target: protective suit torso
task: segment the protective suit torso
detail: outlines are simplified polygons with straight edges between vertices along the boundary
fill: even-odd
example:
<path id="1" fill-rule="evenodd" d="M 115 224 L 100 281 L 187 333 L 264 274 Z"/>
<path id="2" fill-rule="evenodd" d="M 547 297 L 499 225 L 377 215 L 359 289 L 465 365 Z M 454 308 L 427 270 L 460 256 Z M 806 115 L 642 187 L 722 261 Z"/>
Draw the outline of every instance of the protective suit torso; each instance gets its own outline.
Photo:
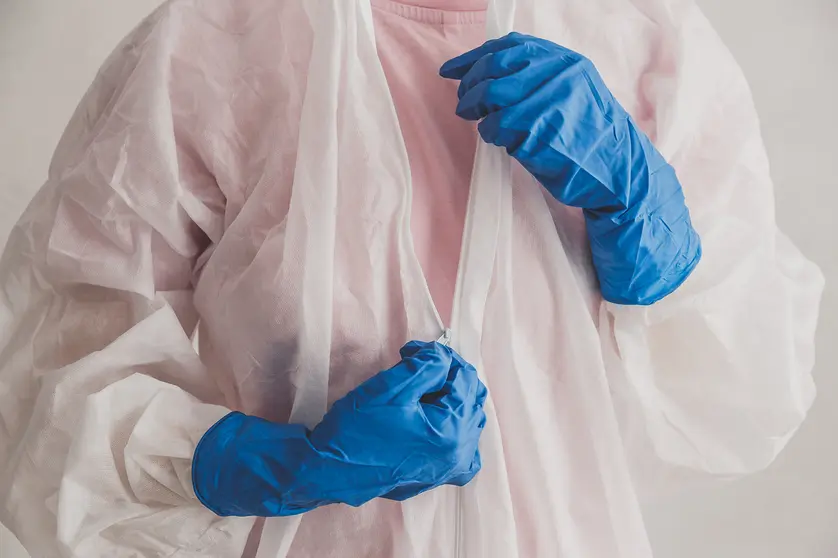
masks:
<path id="1" fill-rule="evenodd" d="M 770 178 L 753 108 L 741 73 L 695 6 L 687 0 L 495 0 L 485 20 L 489 36 L 517 30 L 559 42 L 593 59 L 619 99 L 676 167 L 704 245 L 704 260 L 681 289 L 649 308 L 616 306 L 600 300 L 580 211 L 560 205 L 526 172 L 495 147 L 479 146 L 471 179 L 449 320 L 442 320 L 434 302 L 411 235 L 412 184 L 408 153 L 377 49 L 370 0 L 258 0 L 211 2 L 174 0 L 143 22 L 109 59 L 71 123 L 56 153 L 48 181 L 14 230 L 2 262 L 0 300 L 0 516 L 35 556 L 279 557 L 642 558 L 651 555 L 639 507 L 639 495 L 653 485 L 707 474 L 730 477 L 768 465 L 802 421 L 811 402 L 812 343 L 822 278 L 775 228 Z M 395 360 L 405 340 L 438 338 L 446 327 L 452 329 L 452 346 L 476 366 L 489 390 L 481 474 L 465 488 L 443 487 L 402 503 L 378 500 L 358 509 L 332 505 L 295 518 L 218 518 L 197 501 L 188 478 L 194 446 L 209 426 L 233 409 L 276 421 L 315 424 L 335 400 Z"/>

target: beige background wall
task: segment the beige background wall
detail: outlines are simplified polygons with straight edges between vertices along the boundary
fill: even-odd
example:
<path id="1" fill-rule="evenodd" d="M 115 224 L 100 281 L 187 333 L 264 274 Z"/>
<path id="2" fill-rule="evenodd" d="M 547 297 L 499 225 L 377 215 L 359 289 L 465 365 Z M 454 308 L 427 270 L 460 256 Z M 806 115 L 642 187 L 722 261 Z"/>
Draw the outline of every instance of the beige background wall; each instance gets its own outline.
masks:
<path id="1" fill-rule="evenodd" d="M 835 373 L 838 362 L 838 172 L 838 0 L 698 0 L 740 62 L 754 90 L 776 182 L 779 222 L 804 251 L 822 266 L 830 282 L 822 312 L 817 377 L 821 394 L 808 422 L 786 452 L 772 468 L 761 475 L 698 494 L 683 494 L 648 509 L 648 524 L 659 558 L 838 558 L 838 378 Z M 45 176 L 50 155 L 67 120 L 101 62 L 121 37 L 158 4 L 160 0 L 0 0 L 0 242 L 4 241 L 13 222 Z M 24 558 L 11 536 L 0 527 L 0 558 Z"/>

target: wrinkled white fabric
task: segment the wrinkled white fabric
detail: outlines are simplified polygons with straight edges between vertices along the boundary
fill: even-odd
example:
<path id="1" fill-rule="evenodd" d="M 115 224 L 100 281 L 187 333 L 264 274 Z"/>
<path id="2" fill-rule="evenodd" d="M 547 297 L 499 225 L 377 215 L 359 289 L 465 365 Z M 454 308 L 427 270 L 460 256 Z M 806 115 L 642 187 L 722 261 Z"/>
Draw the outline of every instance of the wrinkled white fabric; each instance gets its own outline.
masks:
<path id="1" fill-rule="evenodd" d="M 443 488 L 404 503 L 377 501 L 359 509 L 331 506 L 299 517 L 266 520 L 257 558 L 330 556 L 500 558 L 642 558 L 651 555 L 638 504 L 639 494 L 659 481 L 746 474 L 769 464 L 803 420 L 812 400 L 813 336 L 823 278 L 775 228 L 771 181 L 749 92 L 741 73 L 697 8 L 689 0 L 496 0 L 489 5 L 488 35 L 516 30 L 553 40 L 591 57 L 616 95 L 676 167 L 704 247 L 704 261 L 681 290 L 650 308 L 616 307 L 598 299 L 580 214 L 556 203 L 502 152 L 481 145 L 475 162 L 451 324 L 441 324 L 413 249 L 409 223 L 411 192 L 407 155 L 375 45 L 369 0 L 172 0 L 148 19 L 112 54 L 70 124 L 57 150 L 47 182 L 15 228 L 0 264 L 0 516 L 35 557 L 242 557 L 254 519 L 216 517 L 196 501 L 189 480 L 191 454 L 202 432 L 231 408 L 279 421 L 315 423 L 331 402 L 394 361 L 403 341 L 437 338 L 445 325 L 453 329 L 453 346 L 478 367 L 491 393 L 482 451 L 485 470 L 466 489 Z M 190 341 L 198 323 L 200 358 Z"/>

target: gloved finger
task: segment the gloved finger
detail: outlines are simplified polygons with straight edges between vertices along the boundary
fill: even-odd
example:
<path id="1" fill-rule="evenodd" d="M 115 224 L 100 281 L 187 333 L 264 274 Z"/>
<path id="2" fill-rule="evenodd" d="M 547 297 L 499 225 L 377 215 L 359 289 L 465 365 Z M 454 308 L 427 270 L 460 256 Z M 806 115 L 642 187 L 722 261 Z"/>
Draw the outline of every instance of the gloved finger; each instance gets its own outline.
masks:
<path id="1" fill-rule="evenodd" d="M 488 115 L 501 109 L 510 104 L 508 97 L 508 91 L 503 91 L 501 87 L 494 81 L 488 80 L 479 83 L 466 92 L 464 96 L 460 99 L 455 111 L 458 116 L 466 120 L 475 121 L 480 120 Z"/>
<path id="2" fill-rule="evenodd" d="M 462 487 L 466 485 L 473 480 L 476 475 L 482 470 L 482 459 L 479 450 L 477 450 L 471 463 L 467 470 L 450 478 L 445 484 Z"/>
<path id="3" fill-rule="evenodd" d="M 399 350 L 401 359 L 405 359 L 411 357 L 418 352 L 428 347 L 434 343 L 432 342 L 428 342 L 415 340 L 407 343 Z"/>
<path id="4" fill-rule="evenodd" d="M 486 143 L 504 147 L 510 155 L 514 155 L 520 149 L 527 146 L 527 140 L 532 137 L 528 124 L 522 117 L 523 110 L 519 106 L 515 106 L 489 113 L 478 125 L 478 131 L 481 137 Z"/>
<path id="5" fill-rule="evenodd" d="M 431 430 L 440 442 L 456 448 L 476 448 L 486 424 L 486 417 L 485 412 L 481 406 L 474 404 L 470 406 L 461 406 L 453 411 L 443 403 L 433 405 L 422 405 L 421 409 L 425 417 L 427 427 Z"/>
<path id="6" fill-rule="evenodd" d="M 453 349 L 449 347 L 449 350 L 452 356 L 452 360 L 462 365 L 466 365 L 470 363 L 461 355 L 456 351 Z"/>
<path id="7" fill-rule="evenodd" d="M 504 56 L 511 58 L 517 48 L 531 51 L 542 47 L 528 43 L 489 57 L 474 66 L 461 83 L 463 93 L 457 106 L 456 113 L 461 117 L 468 120 L 479 120 L 496 111 L 515 105 L 531 98 L 544 84 L 557 79 L 562 79 L 562 75 L 572 63 L 565 59 L 551 55 L 529 58 L 523 61 L 504 60 Z M 502 72 L 501 66 L 513 71 L 502 77 L 481 79 L 477 74 L 485 64 L 490 72 L 497 74 Z M 463 87 L 466 82 L 469 86 Z"/>
<path id="8" fill-rule="evenodd" d="M 458 411 L 464 407 L 469 408 L 475 405 L 482 386 L 475 368 L 465 361 L 454 358 L 447 380 L 439 391 L 427 394 L 419 401 L 425 405 L 434 405 L 443 407 L 451 411 Z"/>
<path id="9" fill-rule="evenodd" d="M 480 58 L 462 78 L 458 90 L 458 98 L 462 98 L 468 91 L 482 81 L 500 79 L 515 74 L 533 63 L 533 59 L 527 53 L 531 48 L 525 43 L 494 53 L 487 54 Z"/>
<path id="10" fill-rule="evenodd" d="M 419 495 L 438 486 L 437 484 L 430 485 L 428 484 L 415 482 L 402 485 L 381 497 L 382 498 L 395 501 L 404 501 Z"/>
<path id="11" fill-rule="evenodd" d="M 418 482 L 404 483 L 397 488 L 391 491 L 382 497 L 389 500 L 403 501 L 416 496 L 422 493 L 442 485 L 448 485 L 463 486 L 469 483 L 482 468 L 482 460 L 478 447 L 474 452 L 473 458 L 468 462 L 468 466 L 464 470 L 459 466 L 459 470 L 443 481 L 435 484 L 430 484 Z M 486 422 L 485 414 L 482 414 L 482 409 L 479 409 L 478 413 L 481 419 L 478 423 L 479 429 L 482 430 Z M 471 444 L 476 448 L 479 442 L 479 432 L 477 438 L 464 444 Z"/>
<path id="12" fill-rule="evenodd" d="M 409 355 L 395 366 L 380 373 L 356 388 L 356 400 L 360 403 L 389 403 L 404 405 L 418 402 L 423 395 L 441 390 L 447 380 L 452 361 L 450 349 L 432 341 L 420 347 L 412 346 L 403 353 Z"/>
<path id="13" fill-rule="evenodd" d="M 477 373 L 478 379 L 477 385 L 476 404 L 481 407 L 484 405 L 488 394 L 487 388 L 482 381 L 479 380 L 479 373 Z M 458 353 L 452 349 L 451 350 L 453 360 L 462 366 L 466 366 L 470 367 L 476 371 L 475 367 L 471 363 L 467 361 Z"/>
<path id="14" fill-rule="evenodd" d="M 454 378 L 442 388 L 450 392 L 442 398 L 440 403 L 451 406 L 462 402 L 463 406 L 474 407 L 478 406 L 478 400 L 481 392 L 485 391 L 485 387 L 479 378 L 477 370 L 470 363 L 463 366 L 458 365 L 460 369 Z"/>
<path id="15" fill-rule="evenodd" d="M 482 406 L 475 404 L 472 408 L 472 416 L 471 423 L 473 431 L 472 433 L 476 441 L 478 441 L 487 422 L 487 417 Z"/>
<path id="16" fill-rule="evenodd" d="M 532 37 L 513 32 L 501 38 L 489 40 L 479 47 L 467 52 L 452 59 L 443 64 L 440 70 L 440 76 L 447 79 L 462 79 L 476 62 L 488 54 L 494 53 L 521 44 L 526 41 L 532 39 Z"/>

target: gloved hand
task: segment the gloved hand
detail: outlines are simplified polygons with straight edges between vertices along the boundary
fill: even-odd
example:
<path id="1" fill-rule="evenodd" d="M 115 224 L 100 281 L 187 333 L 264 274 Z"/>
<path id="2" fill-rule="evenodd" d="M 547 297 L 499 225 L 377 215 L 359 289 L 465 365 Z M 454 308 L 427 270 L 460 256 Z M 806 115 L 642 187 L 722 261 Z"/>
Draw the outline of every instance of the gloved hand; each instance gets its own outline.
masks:
<path id="1" fill-rule="evenodd" d="M 205 434 L 195 451 L 193 462 L 193 486 L 198 499 L 208 508 L 220 516 L 282 516 L 298 514 L 326 504 L 341 503 L 358 506 L 378 496 L 401 501 L 443 484 L 465 485 L 482 468 L 477 444 L 486 420 L 483 408 L 487 393 L 474 368 L 452 350 L 437 343 L 410 342 L 401 350 L 402 362 L 372 378 L 334 404 L 320 424 L 310 432 L 301 426 L 277 424 L 237 412 L 228 414 Z"/>
<path id="2" fill-rule="evenodd" d="M 486 142 L 506 148 L 559 202 L 584 209 L 594 264 L 605 300 L 625 304 L 651 304 L 675 290 L 695 268 L 701 256 L 700 239 L 692 226 L 680 184 L 673 169 L 612 95 L 592 63 L 582 55 L 545 40 L 513 33 L 453 59 L 442 66 L 440 76 L 459 80 L 457 115 L 469 120 L 481 120 L 478 131 Z"/>

